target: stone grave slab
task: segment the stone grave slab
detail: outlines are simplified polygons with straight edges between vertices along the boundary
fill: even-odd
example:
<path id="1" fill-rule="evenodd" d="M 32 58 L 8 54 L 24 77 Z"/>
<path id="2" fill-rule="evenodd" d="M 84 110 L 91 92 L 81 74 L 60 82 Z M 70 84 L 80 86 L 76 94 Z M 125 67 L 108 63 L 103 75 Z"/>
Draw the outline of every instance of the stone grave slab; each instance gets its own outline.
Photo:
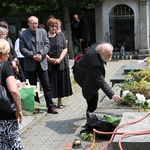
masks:
<path id="1" fill-rule="evenodd" d="M 121 143 L 122 143 L 123 150 L 149 150 L 150 148 L 150 134 L 145 134 L 147 135 L 142 135 L 130 136 L 123 138 Z M 150 130 L 150 115 L 143 120 L 137 123 L 130 125 L 125 126 L 119 129 L 118 128 L 118 132 L 129 132 L 145 130 Z M 124 113 L 123 114 L 122 119 L 120 123 L 121 124 L 134 121 L 139 119 L 146 115 L 147 112 L 126 112 Z M 119 150 L 118 142 L 120 135 L 115 135 L 113 142 L 111 145 L 111 148 L 114 150 Z"/>

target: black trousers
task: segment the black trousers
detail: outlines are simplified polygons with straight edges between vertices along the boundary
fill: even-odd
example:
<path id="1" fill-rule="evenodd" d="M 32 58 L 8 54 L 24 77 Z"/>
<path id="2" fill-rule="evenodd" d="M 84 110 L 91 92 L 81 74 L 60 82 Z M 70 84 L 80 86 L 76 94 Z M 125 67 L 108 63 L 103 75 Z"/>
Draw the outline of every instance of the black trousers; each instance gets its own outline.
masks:
<path id="1" fill-rule="evenodd" d="M 17 58 L 19 59 L 19 63 L 21 67 L 26 79 L 28 79 L 28 77 L 27 73 L 24 69 L 24 58 Z"/>
<path id="2" fill-rule="evenodd" d="M 93 112 L 97 109 L 98 97 L 98 92 L 90 99 L 85 101 L 87 101 L 87 111 L 92 112 Z"/>
<path id="3" fill-rule="evenodd" d="M 28 74 L 29 81 L 30 85 L 35 85 L 36 87 L 37 83 L 37 77 L 38 77 L 43 88 L 44 95 L 46 102 L 46 106 L 49 108 L 53 107 L 54 103 L 53 105 L 52 96 L 51 89 L 48 75 L 48 71 L 47 70 L 45 71 L 42 70 L 40 63 L 37 63 L 36 66 L 36 70 L 34 71 L 29 71 L 27 72 Z M 38 102 L 37 98 L 37 94 L 36 97 L 36 99 Z"/>

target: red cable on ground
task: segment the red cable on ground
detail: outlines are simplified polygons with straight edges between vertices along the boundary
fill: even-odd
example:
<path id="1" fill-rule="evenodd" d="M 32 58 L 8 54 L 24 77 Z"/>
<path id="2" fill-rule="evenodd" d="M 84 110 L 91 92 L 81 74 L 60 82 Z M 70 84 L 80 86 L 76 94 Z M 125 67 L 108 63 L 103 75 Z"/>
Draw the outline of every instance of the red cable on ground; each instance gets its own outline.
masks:
<path id="1" fill-rule="evenodd" d="M 121 141 L 124 136 L 129 135 L 134 135 L 134 134 L 135 133 L 135 135 L 147 134 L 150 134 L 150 130 L 140 131 L 138 132 L 137 130 L 137 132 L 117 132 L 118 129 L 126 125 L 130 125 L 141 121 L 147 117 L 149 114 L 150 116 L 150 110 L 148 113 L 139 119 L 136 120 L 131 122 L 124 123 L 120 125 L 115 128 L 114 132 L 104 132 L 98 131 L 95 129 L 93 129 L 93 140 L 92 144 L 88 150 L 92 150 L 93 147 L 95 142 L 96 133 L 101 134 L 112 134 L 112 135 L 107 145 L 100 150 L 106 150 L 107 148 L 112 142 L 114 138 L 115 134 L 124 134 L 119 138 L 119 142 L 118 140 L 120 150 L 123 150 L 121 145 Z"/>

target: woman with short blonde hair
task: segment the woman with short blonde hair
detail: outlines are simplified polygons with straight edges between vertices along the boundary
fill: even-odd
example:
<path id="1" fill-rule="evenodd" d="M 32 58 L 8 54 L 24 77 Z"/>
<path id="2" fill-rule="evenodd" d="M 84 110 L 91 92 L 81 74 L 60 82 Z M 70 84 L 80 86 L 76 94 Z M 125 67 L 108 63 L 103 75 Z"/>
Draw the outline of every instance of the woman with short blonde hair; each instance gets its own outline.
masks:
<path id="1" fill-rule="evenodd" d="M 13 100 L 16 106 L 16 113 L 15 111 L 9 112 L 3 108 L 0 108 L 0 125 L 2 133 L 1 131 L 0 134 L 0 150 L 7 150 L 11 149 L 15 150 L 15 149 L 19 150 L 23 150 L 23 147 L 20 136 L 19 135 L 19 127 L 18 120 L 19 118 L 19 122 L 22 123 L 22 116 L 23 118 L 22 112 L 20 96 L 14 75 L 14 73 L 11 64 L 8 60 L 10 53 L 10 47 L 8 42 L 4 39 L 0 38 L 0 67 L 1 79 L 1 83 L 6 89 L 8 95 L 11 95 L 8 97 Z M 1 67 L 2 65 L 2 69 Z"/>

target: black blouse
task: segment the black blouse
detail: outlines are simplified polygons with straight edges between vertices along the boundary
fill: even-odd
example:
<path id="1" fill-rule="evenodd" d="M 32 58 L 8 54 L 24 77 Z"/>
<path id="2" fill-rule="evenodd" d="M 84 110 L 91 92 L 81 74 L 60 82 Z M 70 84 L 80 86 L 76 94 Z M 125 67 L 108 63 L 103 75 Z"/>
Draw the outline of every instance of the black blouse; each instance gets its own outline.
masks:
<path id="1" fill-rule="evenodd" d="M 49 37 L 50 45 L 50 50 L 48 54 L 50 57 L 55 58 L 59 58 L 61 54 L 62 51 L 67 48 L 67 45 L 65 37 L 63 33 L 59 32 L 58 32 L 55 37 L 51 38 L 52 37 Z M 67 55 L 66 55 L 59 65 L 58 68 L 60 71 L 61 71 L 69 67 L 69 63 L 68 60 Z M 53 64 L 49 62 L 48 63 L 48 71 L 52 71 L 52 66 Z"/>
<path id="2" fill-rule="evenodd" d="M 6 78 L 8 78 L 10 76 L 14 76 L 14 73 L 10 62 L 8 61 L 9 62 L 5 62 L 2 69 L 2 80 L 1 80 L 3 87 L 4 85 L 7 91 L 8 91 L 8 89 L 6 83 Z M 11 120 L 16 119 L 15 113 L 9 113 L 5 111 L 1 110 L 0 111 L 0 120 Z"/>

